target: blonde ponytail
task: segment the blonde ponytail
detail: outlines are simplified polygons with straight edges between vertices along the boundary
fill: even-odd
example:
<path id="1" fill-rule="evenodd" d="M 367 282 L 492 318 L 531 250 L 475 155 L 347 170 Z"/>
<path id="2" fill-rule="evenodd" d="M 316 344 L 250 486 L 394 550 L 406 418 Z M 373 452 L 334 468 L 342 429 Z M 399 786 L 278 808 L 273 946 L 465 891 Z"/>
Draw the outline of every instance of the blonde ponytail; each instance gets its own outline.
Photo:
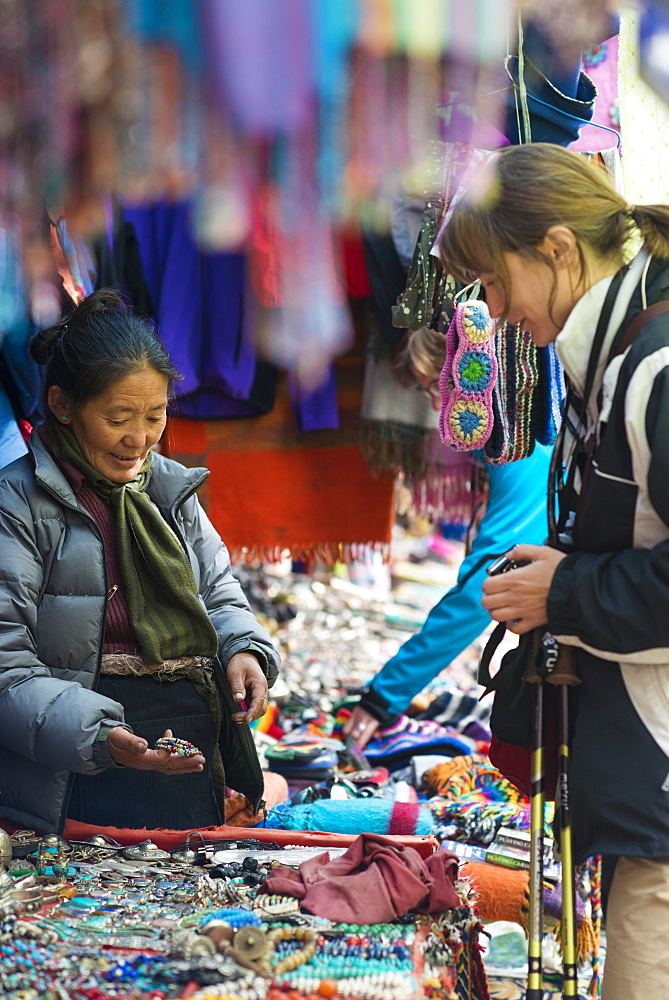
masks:
<path id="1" fill-rule="evenodd" d="M 644 246 L 655 256 L 661 258 L 669 258 L 669 205 L 654 204 L 652 205 L 633 205 L 629 207 L 629 216 L 639 230 Z"/>

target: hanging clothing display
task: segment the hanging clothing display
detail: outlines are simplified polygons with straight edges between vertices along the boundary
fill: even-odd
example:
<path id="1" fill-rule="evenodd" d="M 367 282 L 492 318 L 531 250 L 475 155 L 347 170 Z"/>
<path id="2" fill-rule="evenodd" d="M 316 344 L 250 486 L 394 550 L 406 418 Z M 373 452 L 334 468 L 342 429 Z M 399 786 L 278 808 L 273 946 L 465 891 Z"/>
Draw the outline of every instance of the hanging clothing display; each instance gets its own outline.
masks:
<path id="1" fill-rule="evenodd" d="M 386 357 L 376 357 L 370 351 L 366 359 L 361 410 L 363 453 L 373 469 L 401 469 L 406 475 L 421 477 L 426 474 L 428 467 L 426 447 L 430 432 L 437 429 L 437 416 L 427 399 L 412 386 L 408 387 L 401 384 L 393 374 L 390 360 Z"/>
<path id="2" fill-rule="evenodd" d="M 39 415 L 41 388 L 39 368 L 28 355 L 27 344 L 34 330 L 25 317 L 27 309 L 18 241 L 16 235 L 0 227 L 0 469 L 27 452 L 26 440 L 30 432 L 30 423 Z"/>
<path id="3" fill-rule="evenodd" d="M 153 305 L 153 312 L 166 349 L 185 378 L 176 386 L 180 415 L 203 418 L 250 416 L 268 412 L 274 403 L 275 373 L 270 366 L 258 362 L 252 347 L 244 298 L 246 259 L 243 253 L 203 254 L 196 245 L 192 233 L 189 205 L 155 204 L 148 207 L 124 206 L 124 215 L 136 231 L 147 286 Z"/>
<path id="4" fill-rule="evenodd" d="M 597 89 L 597 97 L 591 122 L 583 128 L 578 139 L 568 147 L 574 151 L 585 152 L 603 151 L 618 145 L 618 140 L 613 131 L 620 133 L 620 108 L 618 92 L 618 61 L 619 37 L 616 35 L 603 41 L 590 44 L 583 53 L 583 67 Z"/>
<path id="5" fill-rule="evenodd" d="M 114 204 L 111 198 L 106 198 L 104 202 L 105 220 L 105 230 L 92 243 L 91 249 L 95 262 L 97 273 L 95 283 L 95 289 L 111 287 L 117 289 L 140 315 L 149 317 L 154 315 L 154 305 L 146 281 L 135 226 L 125 215 L 120 205 Z"/>
<path id="6" fill-rule="evenodd" d="M 196 244 L 190 206 L 185 203 L 170 204 L 165 203 L 143 207 L 126 205 L 120 239 L 128 241 L 127 226 L 131 224 L 136 234 L 148 292 L 160 334 L 171 357 L 185 378 L 176 385 L 176 415 L 201 419 L 251 417 L 268 413 L 274 406 L 277 374 L 275 366 L 259 357 L 251 333 L 260 324 L 246 285 L 248 274 L 247 254 L 240 252 L 203 252 Z M 327 369 L 319 385 L 305 389 L 295 376 L 291 378 L 291 394 L 298 424 L 303 431 L 337 427 L 338 421 L 336 394 L 332 369 Z M 113 249 L 115 257 L 119 253 L 115 237 Z"/>

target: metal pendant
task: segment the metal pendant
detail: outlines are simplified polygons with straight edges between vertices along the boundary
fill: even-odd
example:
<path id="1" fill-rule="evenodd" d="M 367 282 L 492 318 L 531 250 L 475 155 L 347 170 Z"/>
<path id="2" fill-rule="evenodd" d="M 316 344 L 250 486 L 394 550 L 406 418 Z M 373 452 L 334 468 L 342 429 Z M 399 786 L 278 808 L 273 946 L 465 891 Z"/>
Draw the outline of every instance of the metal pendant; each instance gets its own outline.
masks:
<path id="1" fill-rule="evenodd" d="M 197 861 L 198 856 L 196 852 L 189 848 L 174 853 L 170 856 L 174 860 L 187 865 L 195 865 Z"/>
<path id="2" fill-rule="evenodd" d="M 242 927 L 235 931 L 233 939 L 233 947 L 235 951 L 246 959 L 252 961 L 257 959 L 264 954 L 268 946 L 266 935 L 259 927 L 249 925 Z"/>
<path id="3" fill-rule="evenodd" d="M 167 860 L 171 857 L 169 853 L 158 848 L 156 844 L 149 840 L 125 849 L 123 853 L 126 858 L 136 861 L 148 861 L 146 862 Z"/>

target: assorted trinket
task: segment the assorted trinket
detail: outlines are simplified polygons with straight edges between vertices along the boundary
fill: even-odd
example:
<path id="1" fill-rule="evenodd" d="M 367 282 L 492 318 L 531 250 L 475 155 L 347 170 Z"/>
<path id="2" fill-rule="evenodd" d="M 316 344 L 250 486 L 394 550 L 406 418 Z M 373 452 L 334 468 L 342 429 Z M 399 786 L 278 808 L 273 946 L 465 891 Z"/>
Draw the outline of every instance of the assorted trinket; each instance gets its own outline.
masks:
<path id="1" fill-rule="evenodd" d="M 430 970 L 449 961 L 463 947 L 455 926 L 441 927 L 436 921 L 409 917 L 392 923 L 373 925 L 337 924 L 301 911 L 298 899 L 261 892 L 261 886 L 275 861 L 264 859 L 255 843 L 244 857 L 244 840 L 229 844 L 230 861 L 204 867 L 190 864 L 198 855 L 207 863 L 206 853 L 192 849 L 191 841 L 170 854 L 149 840 L 127 847 L 103 837 L 72 843 L 51 834 L 32 844 L 31 856 L 19 860 L 25 869 L 0 870 L 0 995 L 6 1000 L 174 1000 L 189 983 L 189 996 L 205 1000 L 277 1000 L 281 997 L 330 997 L 357 1000 L 404 1000 L 417 994 L 412 954 L 417 921 L 429 924 Z M 301 862 L 301 849 L 283 849 L 286 864 Z M 472 937 L 473 910 L 463 907 L 470 921 L 466 932 Z M 187 852 L 189 857 L 180 861 L 174 856 Z"/>

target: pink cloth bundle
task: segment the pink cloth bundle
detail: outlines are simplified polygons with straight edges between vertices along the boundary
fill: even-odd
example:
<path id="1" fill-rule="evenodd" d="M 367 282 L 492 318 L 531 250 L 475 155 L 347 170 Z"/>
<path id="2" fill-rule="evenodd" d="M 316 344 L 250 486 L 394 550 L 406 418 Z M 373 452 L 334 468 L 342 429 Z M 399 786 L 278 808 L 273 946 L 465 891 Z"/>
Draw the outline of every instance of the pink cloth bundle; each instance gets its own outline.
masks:
<path id="1" fill-rule="evenodd" d="M 398 845 L 378 834 L 361 834 L 342 856 L 331 860 L 328 851 L 304 862 L 297 871 L 283 866 L 275 868 L 262 886 L 264 891 L 298 898 L 306 911 L 339 922 L 364 923 L 380 923 L 390 921 L 411 911 L 426 913 L 439 912 L 461 905 L 454 887 L 459 865 L 457 855 L 441 849 L 424 861 L 414 848 Z"/>

